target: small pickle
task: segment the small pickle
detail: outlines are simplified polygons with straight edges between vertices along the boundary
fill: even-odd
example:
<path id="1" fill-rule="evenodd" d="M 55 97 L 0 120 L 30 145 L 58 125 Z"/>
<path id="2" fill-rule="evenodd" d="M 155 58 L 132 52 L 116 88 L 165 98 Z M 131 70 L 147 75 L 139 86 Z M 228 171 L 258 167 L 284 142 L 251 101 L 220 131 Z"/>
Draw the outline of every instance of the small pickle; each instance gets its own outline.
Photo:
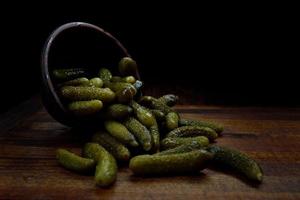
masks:
<path id="1" fill-rule="evenodd" d="M 149 129 L 152 140 L 152 145 L 153 143 L 152 150 L 153 152 L 157 152 L 159 150 L 160 146 L 160 134 L 159 129 L 157 124 L 152 126 Z"/>
<path id="2" fill-rule="evenodd" d="M 99 100 L 91 100 L 89 101 L 78 101 L 72 102 L 69 104 L 68 105 L 68 109 L 74 114 L 78 116 L 84 116 L 94 114 L 98 112 L 102 109 L 103 105 L 101 101 Z"/>
<path id="3" fill-rule="evenodd" d="M 53 71 L 53 75 L 55 79 L 60 80 L 65 80 L 63 81 L 70 80 L 83 76 L 87 75 L 87 73 L 85 69 L 81 68 L 71 68 L 69 69 L 56 69 Z"/>
<path id="4" fill-rule="evenodd" d="M 177 98 L 179 97 L 173 94 L 166 94 L 168 95 L 164 95 L 161 97 L 157 99 L 162 102 L 171 107 L 175 105 L 177 102 L 179 98 Z"/>
<path id="5" fill-rule="evenodd" d="M 105 84 L 111 80 L 112 76 L 112 75 L 109 69 L 105 68 L 101 68 L 99 71 L 99 76 L 100 78 Z"/>
<path id="6" fill-rule="evenodd" d="M 78 78 L 71 80 L 67 81 L 61 84 L 61 86 L 89 86 L 89 80 L 87 78 L 83 77 L 79 78 Z"/>
<path id="7" fill-rule="evenodd" d="M 96 164 L 93 159 L 89 159 L 81 157 L 75 154 L 64 149 L 58 149 L 56 152 L 56 157 L 61 165 L 67 169 L 81 173 L 87 173 L 93 171 L 95 168 L 95 164 Z"/>
<path id="8" fill-rule="evenodd" d="M 166 118 L 165 114 L 161 111 L 159 110 L 153 109 L 149 110 L 151 111 L 154 116 L 155 116 L 156 120 L 160 122 L 165 120 Z"/>
<path id="9" fill-rule="evenodd" d="M 100 100 L 105 103 L 113 101 L 115 97 L 115 93 L 111 90 L 108 88 L 85 87 L 77 86 L 79 87 L 70 86 L 66 86 L 61 89 L 61 94 L 65 99 L 73 101 L 78 101 L 93 100 L 95 99 Z"/>
<path id="10" fill-rule="evenodd" d="M 179 121 L 179 125 L 182 126 L 193 126 L 208 127 L 214 130 L 219 134 L 224 130 L 224 127 L 219 124 L 210 122 L 200 121 L 193 120 L 189 119 L 180 119 Z"/>
<path id="11" fill-rule="evenodd" d="M 174 148 L 163 151 L 160 152 L 155 154 L 156 155 L 166 155 L 173 154 L 184 153 L 196 150 L 199 150 L 205 147 L 197 141 L 196 140 L 192 140 L 192 141 L 185 144 L 183 144 Z"/>
<path id="12" fill-rule="evenodd" d="M 105 117 L 108 119 L 123 119 L 129 116 L 133 111 L 133 109 L 129 106 L 121 104 L 113 104 L 109 106 L 108 106 L 106 110 L 105 111 Z"/>
<path id="13" fill-rule="evenodd" d="M 263 178 L 263 173 L 262 169 L 257 162 L 249 157 L 245 154 L 237 150 L 219 146 L 213 145 L 209 147 L 208 146 L 207 150 L 215 155 L 214 156 L 213 160 L 215 164 L 216 162 L 216 166 L 221 166 L 219 165 L 227 166 L 243 174 L 248 178 L 255 181 L 262 182 Z"/>
<path id="14" fill-rule="evenodd" d="M 137 81 L 136 80 L 134 76 L 127 76 L 123 78 L 123 81 L 129 83 L 133 84 Z"/>
<path id="15" fill-rule="evenodd" d="M 110 134 L 115 138 L 121 142 L 121 143 L 130 145 L 134 147 L 138 146 L 138 144 L 133 134 L 122 124 L 116 121 L 108 120 L 109 121 L 105 121 L 104 124 L 105 128 L 108 132 Z"/>
<path id="16" fill-rule="evenodd" d="M 89 85 L 93 87 L 96 87 L 101 88 L 103 86 L 103 82 L 102 79 L 101 79 L 97 77 L 93 78 L 89 80 Z"/>
<path id="17" fill-rule="evenodd" d="M 212 158 L 212 154 L 205 151 L 193 151 L 191 152 L 178 154 L 164 155 L 160 156 L 152 155 L 142 155 L 134 157 L 130 160 L 129 167 L 133 172 L 134 174 L 139 175 L 166 175 L 173 174 L 171 175 L 196 173 L 205 168 L 207 164 Z"/>
<path id="18" fill-rule="evenodd" d="M 211 141 L 215 140 L 218 136 L 218 134 L 212 129 L 208 127 L 190 126 L 184 126 L 177 128 L 168 133 L 166 137 L 188 137 L 201 136 L 205 136 Z"/>
<path id="19" fill-rule="evenodd" d="M 130 132 L 134 134 L 134 135 L 142 146 L 145 151 L 149 151 L 151 148 L 152 147 L 151 142 L 151 136 L 149 130 L 142 124 L 136 119 L 132 117 L 128 117 L 124 122 L 124 124 Z"/>
<path id="20" fill-rule="evenodd" d="M 171 138 L 166 138 L 162 140 L 160 146 L 161 144 L 161 149 L 165 150 L 167 149 L 171 149 L 179 146 L 185 144 L 187 144 L 193 141 L 198 143 L 199 145 L 200 146 L 205 147 L 209 145 L 209 141 L 207 137 L 203 136 L 196 136 L 198 137 L 194 137 L 178 138 L 175 137 Z"/>
<path id="21" fill-rule="evenodd" d="M 152 112 L 147 109 L 144 107 L 140 105 L 136 102 L 135 101 L 131 101 L 130 104 L 133 109 L 135 115 L 138 120 L 144 125 L 148 128 L 157 124 L 155 117 L 152 113 Z"/>
<path id="22" fill-rule="evenodd" d="M 136 93 L 137 92 L 133 85 L 129 83 L 119 82 L 109 82 L 105 84 L 107 85 L 106 86 L 116 93 L 117 98 L 120 103 L 125 103 L 130 101 L 131 100 L 132 100 Z"/>
<path id="23" fill-rule="evenodd" d="M 126 147 L 121 143 L 109 134 L 103 131 L 99 131 L 95 133 L 92 138 L 92 141 L 97 143 L 101 145 L 108 151 L 119 161 L 125 161 L 129 160 L 130 156 L 130 152 L 127 147 Z"/>
<path id="24" fill-rule="evenodd" d="M 118 65 L 118 67 L 119 71 L 122 76 L 133 76 L 137 77 L 137 72 L 138 68 L 136 63 L 132 58 L 128 57 L 125 57 L 121 59 Z"/>
<path id="25" fill-rule="evenodd" d="M 166 126 L 169 131 L 171 131 L 177 128 L 178 128 L 179 115 L 177 113 L 173 112 L 169 112 L 166 116 Z"/>
<path id="26" fill-rule="evenodd" d="M 83 153 L 84 156 L 95 160 L 97 163 L 95 174 L 95 179 L 96 185 L 103 187 L 109 186 L 113 184 L 116 180 L 117 176 L 117 169 L 118 171 L 117 163 L 114 157 L 100 145 L 96 143 L 88 143 L 84 146 Z"/>

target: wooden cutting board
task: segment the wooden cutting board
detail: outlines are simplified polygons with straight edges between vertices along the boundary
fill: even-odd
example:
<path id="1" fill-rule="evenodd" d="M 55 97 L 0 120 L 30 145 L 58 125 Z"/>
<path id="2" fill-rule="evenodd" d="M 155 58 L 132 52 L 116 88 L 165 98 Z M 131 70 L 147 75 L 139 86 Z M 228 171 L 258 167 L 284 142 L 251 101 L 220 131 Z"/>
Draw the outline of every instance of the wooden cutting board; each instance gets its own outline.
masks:
<path id="1" fill-rule="evenodd" d="M 242 177 L 229 171 L 223 172 L 216 169 L 206 169 L 194 176 L 161 177 L 153 178 L 134 177 L 126 165 L 120 167 L 116 184 L 109 188 L 99 188 L 94 185 L 93 176 L 79 175 L 68 171 L 59 166 L 55 158 L 55 150 L 59 147 L 67 148 L 79 153 L 82 146 L 89 139 L 87 133 L 74 131 L 60 124 L 52 119 L 41 105 L 39 98 L 35 97 L 7 113 L 0 116 L 0 199 L 131 199 L 229 199 L 300 199 L 300 108 L 241 108 L 193 106 L 180 106 L 176 108 L 183 118 L 200 119 L 215 121 L 224 125 L 225 129 L 223 136 L 217 139 L 217 143 L 236 148 L 250 155 L 260 163 L 265 173 L 263 184 L 257 185 L 249 182 Z"/>

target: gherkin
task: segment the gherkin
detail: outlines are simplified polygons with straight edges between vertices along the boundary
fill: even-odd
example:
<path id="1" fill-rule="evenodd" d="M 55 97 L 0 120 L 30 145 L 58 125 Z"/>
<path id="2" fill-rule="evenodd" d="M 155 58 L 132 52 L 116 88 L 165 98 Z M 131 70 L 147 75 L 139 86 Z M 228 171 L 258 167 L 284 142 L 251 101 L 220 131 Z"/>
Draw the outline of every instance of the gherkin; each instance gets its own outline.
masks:
<path id="1" fill-rule="evenodd" d="M 102 109 L 103 105 L 101 101 L 99 100 L 92 100 L 88 101 L 78 101 L 72 102 L 68 105 L 68 109 L 74 114 L 78 116 L 82 116 L 89 115 L 99 112 Z"/>
<path id="2" fill-rule="evenodd" d="M 168 133 L 166 137 L 188 137 L 201 136 L 205 136 L 211 141 L 215 140 L 218 136 L 218 134 L 212 129 L 208 127 L 190 126 L 184 126 L 177 128 Z"/>
<path id="3" fill-rule="evenodd" d="M 199 136 L 195 137 L 191 137 L 179 138 L 180 137 L 167 138 L 163 139 L 160 144 L 161 144 L 161 149 L 165 150 L 166 149 L 171 149 L 177 147 L 181 145 L 190 143 L 191 142 L 196 142 L 200 145 L 199 146 L 205 147 L 209 145 L 209 141 L 207 137 L 203 136 Z"/>

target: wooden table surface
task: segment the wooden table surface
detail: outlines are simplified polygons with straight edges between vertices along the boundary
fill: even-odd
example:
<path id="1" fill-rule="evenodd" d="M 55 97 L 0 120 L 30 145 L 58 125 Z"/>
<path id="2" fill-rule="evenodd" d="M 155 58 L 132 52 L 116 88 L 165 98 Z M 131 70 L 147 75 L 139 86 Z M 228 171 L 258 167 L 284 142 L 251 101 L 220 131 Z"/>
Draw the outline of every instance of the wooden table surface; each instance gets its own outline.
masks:
<path id="1" fill-rule="evenodd" d="M 68 171 L 59 166 L 55 158 L 55 150 L 59 147 L 68 148 L 79 153 L 82 146 L 87 139 L 84 133 L 77 133 L 60 124 L 50 117 L 41 104 L 39 98 L 34 98 L 0 116 L 0 199 L 131 199 L 247 199 L 300 199 L 300 108 L 258 108 L 250 107 L 246 108 L 191 106 L 178 106 L 177 109 L 184 118 L 212 120 L 223 124 L 225 128 L 223 136 L 217 139 L 217 143 L 237 148 L 255 158 L 261 165 L 265 174 L 263 183 L 259 185 L 252 184 L 243 178 L 230 172 L 221 172 L 215 169 L 206 169 L 197 175 L 193 176 L 161 177 L 157 178 L 141 178 L 133 176 L 126 166 L 120 167 L 116 184 L 109 188 L 99 188 L 95 186 L 92 176 L 78 175 Z"/>

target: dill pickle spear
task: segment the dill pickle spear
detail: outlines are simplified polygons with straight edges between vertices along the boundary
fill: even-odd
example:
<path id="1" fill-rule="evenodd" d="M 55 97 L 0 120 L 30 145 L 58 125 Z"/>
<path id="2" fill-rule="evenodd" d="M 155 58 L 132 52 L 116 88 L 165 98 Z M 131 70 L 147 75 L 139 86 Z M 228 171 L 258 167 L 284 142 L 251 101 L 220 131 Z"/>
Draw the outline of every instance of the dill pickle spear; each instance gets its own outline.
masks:
<path id="1" fill-rule="evenodd" d="M 99 131 L 95 133 L 92 138 L 92 141 L 97 143 L 101 145 L 108 151 L 119 161 L 125 161 L 129 160 L 130 156 L 130 152 L 127 147 L 126 147 L 121 143 L 109 134 L 103 131 Z"/>
<path id="2" fill-rule="evenodd" d="M 102 79 L 101 79 L 97 77 L 93 78 L 89 80 L 89 85 L 93 87 L 96 87 L 101 88 L 103 86 L 103 82 Z"/>
<path id="3" fill-rule="evenodd" d="M 224 130 L 224 127 L 219 124 L 210 122 L 195 120 L 187 119 L 180 119 L 179 121 L 179 125 L 182 126 L 193 126 L 208 127 L 214 130 L 219 134 Z"/>
<path id="4" fill-rule="evenodd" d="M 99 71 L 99 74 L 98 74 L 101 80 L 105 83 L 109 82 L 111 80 L 112 76 L 112 75 L 109 69 L 105 68 L 101 68 Z"/>
<path id="5" fill-rule="evenodd" d="M 160 152 L 153 155 L 165 155 L 174 154 L 190 152 L 191 151 L 203 149 L 205 147 L 202 144 L 195 140 L 193 140 L 189 142 L 173 148 L 166 150 Z"/>
<path id="6" fill-rule="evenodd" d="M 83 76 L 87 74 L 86 70 L 82 68 L 71 68 L 69 69 L 57 69 L 53 70 L 53 75 L 55 79 L 60 80 L 69 80 L 77 78 L 81 76 Z"/>
<path id="7" fill-rule="evenodd" d="M 84 116 L 94 114 L 98 112 L 102 109 L 103 105 L 101 101 L 99 100 L 91 100 L 89 101 L 78 101 L 72 102 L 69 104 L 68 105 L 68 109 L 74 114 L 78 116 Z"/>
<path id="8" fill-rule="evenodd" d="M 133 172 L 134 174 L 139 175 L 172 175 L 196 173 L 205 168 L 207 164 L 212 158 L 212 154 L 202 151 L 193 151 L 191 152 L 178 154 L 164 155 L 160 156 L 154 155 L 141 155 L 134 157 L 130 160 L 129 167 Z"/>
<path id="9" fill-rule="evenodd" d="M 88 79 L 84 77 L 79 77 L 81 78 L 78 78 L 64 82 L 60 85 L 64 86 L 87 86 L 89 85 L 89 81 Z"/>
<path id="10" fill-rule="evenodd" d="M 121 143 L 130 145 L 134 147 L 138 146 L 138 144 L 133 134 L 122 124 L 116 121 L 110 120 L 108 120 L 104 122 L 105 129 L 108 131 L 109 135 L 110 134 L 115 138 L 121 142 Z"/>
<path id="11" fill-rule="evenodd" d="M 104 114 L 107 119 L 123 119 L 129 116 L 133 111 L 133 109 L 129 106 L 122 104 L 113 104 L 109 106 L 108 106 L 105 111 L 105 114 Z"/>
<path id="12" fill-rule="evenodd" d="M 193 141 L 198 143 L 199 145 L 200 146 L 205 147 L 209 145 L 209 141 L 207 137 L 203 136 L 198 136 L 196 137 L 188 137 L 182 138 L 176 137 L 170 138 L 166 138 L 162 140 L 160 146 L 161 144 L 161 149 L 165 150 L 167 149 L 171 149 L 179 146 L 185 144 L 187 144 Z"/>
<path id="13" fill-rule="evenodd" d="M 83 155 L 86 157 L 94 159 L 97 162 L 95 174 L 95 179 L 96 185 L 103 187 L 109 186 L 113 184 L 116 180 L 117 176 L 117 169 L 118 169 L 116 161 L 114 157 L 100 145 L 96 143 L 87 143 L 84 147 L 83 151 Z"/>
<path id="14" fill-rule="evenodd" d="M 142 124 L 148 128 L 157 124 L 155 117 L 152 113 L 152 112 L 147 109 L 144 107 L 140 105 L 136 102 L 135 101 L 131 101 L 130 104 L 133 109 L 134 113 L 136 117 Z"/>
<path id="15" fill-rule="evenodd" d="M 93 159 L 89 159 L 81 157 L 75 154 L 64 149 L 58 149 L 56 152 L 56 157 L 61 165 L 67 169 L 78 172 L 82 173 L 86 173 L 90 172 L 95 169 L 95 164 L 96 164 Z"/>
<path id="16" fill-rule="evenodd" d="M 108 88 L 85 87 L 80 86 L 76 87 L 72 86 L 66 86 L 62 88 L 61 89 L 61 93 L 62 97 L 68 100 L 75 101 L 96 100 L 94 99 L 100 100 L 105 103 L 113 101 L 115 97 L 115 93 L 113 91 Z"/>
<path id="17" fill-rule="evenodd" d="M 208 127 L 190 126 L 184 126 L 177 128 L 168 133 L 166 137 L 188 137 L 201 136 L 205 136 L 211 141 L 215 140 L 218 136 L 218 134 L 212 129 Z"/>
<path id="18" fill-rule="evenodd" d="M 176 129 L 178 127 L 179 115 L 177 113 L 173 112 L 169 112 L 166 116 L 166 126 L 169 131 Z"/>
<path id="19" fill-rule="evenodd" d="M 132 58 L 128 57 L 125 57 L 121 59 L 118 65 L 118 67 L 119 71 L 122 76 L 129 76 L 131 75 L 137 77 L 137 72 L 138 68 L 136 63 Z"/>
<path id="20" fill-rule="evenodd" d="M 262 169 L 257 162 L 245 154 L 237 150 L 225 147 L 214 145 L 207 147 L 208 151 L 214 154 L 213 162 L 216 163 L 216 166 L 222 165 L 227 166 L 235 170 L 244 175 L 251 180 L 262 182 L 263 178 L 263 173 Z"/>
<path id="21" fill-rule="evenodd" d="M 177 102 L 179 98 L 177 98 L 179 97 L 173 94 L 166 94 L 168 95 L 164 95 L 161 97 L 157 99 L 162 102 L 171 107 L 175 105 Z"/>
<path id="22" fill-rule="evenodd" d="M 136 119 L 132 117 L 130 117 L 126 119 L 123 124 L 124 124 L 129 131 L 135 136 L 145 151 L 149 151 L 150 150 L 152 146 L 151 141 L 151 136 L 149 130 L 142 124 Z"/>

